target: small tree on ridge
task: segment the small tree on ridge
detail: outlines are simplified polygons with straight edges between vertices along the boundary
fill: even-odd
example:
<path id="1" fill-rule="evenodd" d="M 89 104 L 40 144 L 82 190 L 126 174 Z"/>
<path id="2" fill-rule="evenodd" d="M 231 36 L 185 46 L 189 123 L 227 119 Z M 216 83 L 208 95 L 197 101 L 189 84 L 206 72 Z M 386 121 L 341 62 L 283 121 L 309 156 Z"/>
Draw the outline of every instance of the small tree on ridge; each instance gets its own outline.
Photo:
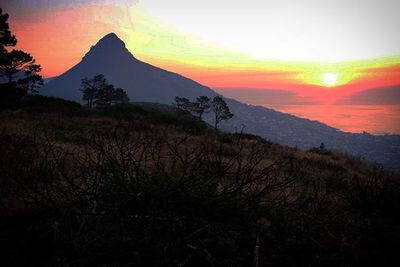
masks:
<path id="1" fill-rule="evenodd" d="M 197 97 L 196 101 L 194 104 L 194 108 L 193 112 L 197 114 L 199 119 L 202 120 L 202 117 L 204 113 L 208 113 L 210 109 L 211 105 L 210 100 L 211 100 L 209 97 L 205 96 L 201 96 Z"/>
<path id="2" fill-rule="evenodd" d="M 215 97 L 214 97 L 211 103 L 211 108 L 213 111 L 215 115 L 215 122 L 214 127 L 217 131 L 219 123 L 224 120 L 227 120 L 233 117 L 235 115 L 231 113 L 228 106 L 224 100 L 221 96 L 217 96 Z"/>

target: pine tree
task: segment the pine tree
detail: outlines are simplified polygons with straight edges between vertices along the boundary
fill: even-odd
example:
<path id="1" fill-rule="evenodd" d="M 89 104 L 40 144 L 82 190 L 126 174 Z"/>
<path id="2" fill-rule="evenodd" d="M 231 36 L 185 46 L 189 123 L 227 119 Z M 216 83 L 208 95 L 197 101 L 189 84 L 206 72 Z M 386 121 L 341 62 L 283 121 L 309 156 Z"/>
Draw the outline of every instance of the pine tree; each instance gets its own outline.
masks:
<path id="1" fill-rule="evenodd" d="M 201 97 L 197 97 L 196 101 L 194 104 L 194 108 L 193 112 L 197 114 L 199 119 L 202 120 L 202 118 L 203 114 L 209 112 L 211 105 L 210 101 L 211 99 L 209 97 L 205 96 L 199 96 Z"/>
<path id="2" fill-rule="evenodd" d="M 194 103 L 192 103 L 189 99 L 177 96 L 176 98 L 175 96 L 175 106 L 180 109 L 181 109 L 190 113 L 192 113 L 195 107 Z"/>
<path id="3" fill-rule="evenodd" d="M 0 53 L 6 53 L 6 47 L 12 46 L 16 46 L 17 41 L 14 35 L 12 35 L 10 30 L 9 29 L 9 25 L 7 21 L 8 19 L 8 14 L 3 14 L 1 7 L 0 10 Z"/>
<path id="4" fill-rule="evenodd" d="M 214 126 L 217 131 L 218 127 L 218 126 L 221 121 L 230 119 L 231 118 L 235 115 L 231 113 L 228 106 L 222 97 L 218 96 L 217 96 L 215 97 L 214 97 L 211 103 L 211 107 L 215 115 L 215 122 Z"/>
<path id="5" fill-rule="evenodd" d="M 0 8 L 0 94 L 2 102 L 11 102 L 18 101 L 29 93 L 33 94 L 37 93 L 39 88 L 42 86 L 43 82 L 42 78 L 39 74 L 41 67 L 36 62 L 32 55 L 21 50 L 12 49 L 10 52 L 10 47 L 14 47 L 17 43 L 15 36 L 10 31 L 8 22 L 8 14 L 4 13 Z"/>

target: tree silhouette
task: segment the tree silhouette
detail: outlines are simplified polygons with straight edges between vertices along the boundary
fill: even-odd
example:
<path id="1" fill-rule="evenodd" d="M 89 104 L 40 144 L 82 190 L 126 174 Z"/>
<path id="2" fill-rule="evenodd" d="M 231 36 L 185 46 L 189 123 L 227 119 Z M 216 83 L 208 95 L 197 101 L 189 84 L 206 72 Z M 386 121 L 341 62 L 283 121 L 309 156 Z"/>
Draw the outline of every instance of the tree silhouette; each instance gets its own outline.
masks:
<path id="1" fill-rule="evenodd" d="M 35 64 L 35 59 L 29 54 L 24 52 L 21 50 L 13 50 L 10 52 L 6 52 L 0 62 L 0 69 L 6 76 L 8 80 L 8 83 L 18 82 L 22 83 L 22 79 L 24 79 L 22 75 L 16 75 L 22 73 L 30 77 L 34 77 L 36 72 L 40 72 L 40 65 Z"/>
<path id="2" fill-rule="evenodd" d="M 175 97 L 175 104 L 177 108 L 184 110 L 191 113 L 194 109 L 194 103 L 192 103 L 189 99 L 182 97 L 177 97 L 179 96 Z"/>
<path id="3" fill-rule="evenodd" d="M 83 97 L 82 95 L 83 100 L 87 101 L 87 107 L 92 108 L 98 94 L 98 92 L 107 86 L 107 82 L 105 76 L 102 74 L 96 74 L 92 79 L 84 78 L 81 82 L 81 89 L 80 89 L 83 93 Z"/>
<path id="4" fill-rule="evenodd" d="M 210 106 L 211 108 L 210 98 L 206 96 L 201 96 L 197 97 L 196 101 L 194 104 L 194 108 L 193 112 L 197 114 L 199 119 L 201 120 L 204 113 L 205 113 L 209 112 Z"/>
<path id="5" fill-rule="evenodd" d="M 83 100 L 87 101 L 87 105 L 90 109 L 95 105 L 101 107 L 105 107 L 110 106 L 114 104 L 120 103 L 129 102 L 129 98 L 127 94 L 123 89 L 119 88 L 115 89 L 113 85 L 109 84 L 103 74 L 96 74 L 92 79 L 84 78 L 81 83 L 81 89 L 80 89 L 83 93 Z"/>
<path id="6" fill-rule="evenodd" d="M 214 97 L 211 103 L 211 107 L 215 115 L 215 126 L 214 124 L 215 129 L 218 129 L 218 126 L 221 121 L 230 119 L 231 118 L 235 115 L 231 113 L 228 106 L 224 100 L 221 96 L 217 96 L 215 97 Z"/>
<path id="7" fill-rule="evenodd" d="M 112 104 L 122 103 L 126 103 L 129 102 L 129 98 L 126 92 L 126 91 L 121 88 L 116 88 L 113 93 Z"/>
<path id="8" fill-rule="evenodd" d="M 111 106 L 113 99 L 114 92 L 115 90 L 113 86 L 108 84 L 107 83 L 104 87 L 97 91 L 94 102 L 96 106 L 101 107 L 106 107 Z"/>
<path id="9" fill-rule="evenodd" d="M 7 21 L 8 19 L 8 14 L 4 13 L 3 15 L 2 10 L 0 7 L 0 52 L 1 54 L 6 53 L 6 49 L 5 48 L 9 46 L 15 46 L 17 42 L 17 41 L 14 35 L 12 35 L 10 30 L 9 29 L 9 25 Z"/>
<path id="10" fill-rule="evenodd" d="M 115 89 L 113 85 L 108 84 L 103 88 L 97 92 L 95 102 L 96 106 L 102 107 L 106 107 L 111 106 L 111 105 L 120 103 L 129 102 L 129 98 L 124 90 L 120 88 Z"/>
<path id="11" fill-rule="evenodd" d="M 180 97 L 175 97 L 175 106 L 181 109 L 191 113 L 194 115 L 197 115 L 198 119 L 202 121 L 202 118 L 203 114 L 208 112 L 211 106 L 210 100 L 211 100 L 209 97 L 205 96 L 200 96 L 196 98 L 196 102 L 191 102 L 189 99 Z"/>
<path id="12" fill-rule="evenodd" d="M 233 117 L 233 115 L 230 111 L 229 108 L 223 98 L 219 96 L 214 97 L 212 101 L 209 97 L 205 96 L 200 96 L 196 98 L 196 102 L 191 102 L 189 99 L 177 96 L 175 99 L 175 106 L 190 113 L 197 115 L 201 121 L 203 114 L 209 112 L 210 108 L 214 112 L 215 118 L 215 123 L 214 127 L 217 129 L 220 122 L 224 120 L 227 120 Z"/>
<path id="13" fill-rule="evenodd" d="M 34 94 L 38 92 L 38 89 L 43 83 L 42 77 L 38 74 L 41 70 L 40 66 L 30 54 L 23 51 L 12 49 L 10 52 L 7 48 L 15 46 L 17 43 L 15 36 L 10 32 L 8 21 L 8 14 L 4 13 L 0 8 L 0 73 L 1 77 L 0 82 L 2 101 L 18 100 L 20 99 L 29 93 Z"/>

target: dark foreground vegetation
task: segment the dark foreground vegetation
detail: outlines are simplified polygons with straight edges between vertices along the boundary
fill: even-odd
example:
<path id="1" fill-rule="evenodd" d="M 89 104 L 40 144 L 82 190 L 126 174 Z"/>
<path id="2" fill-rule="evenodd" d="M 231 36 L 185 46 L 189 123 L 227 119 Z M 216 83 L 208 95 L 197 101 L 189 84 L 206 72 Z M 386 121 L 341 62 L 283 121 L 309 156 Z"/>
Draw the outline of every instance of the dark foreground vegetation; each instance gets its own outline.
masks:
<path id="1" fill-rule="evenodd" d="M 58 99 L 36 96 L 27 98 L 16 106 L 0 111 L 0 259 L 2 266 L 281 266 L 383 266 L 398 258 L 400 234 L 400 192 L 399 177 L 380 168 L 365 165 L 356 159 L 334 152 L 302 151 L 270 143 L 258 137 L 242 134 L 228 134 L 217 132 L 203 123 L 181 112 L 154 106 L 123 104 L 101 109 L 86 109 L 75 103 Z"/>

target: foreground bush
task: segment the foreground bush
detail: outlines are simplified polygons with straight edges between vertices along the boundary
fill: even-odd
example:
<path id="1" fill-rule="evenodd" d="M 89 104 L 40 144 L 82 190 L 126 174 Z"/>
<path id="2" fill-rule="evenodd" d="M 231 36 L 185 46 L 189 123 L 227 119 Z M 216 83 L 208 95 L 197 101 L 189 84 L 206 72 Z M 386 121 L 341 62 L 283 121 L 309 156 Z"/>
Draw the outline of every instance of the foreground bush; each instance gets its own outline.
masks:
<path id="1" fill-rule="evenodd" d="M 144 129 L 142 118 L 131 114 L 148 114 L 153 111 L 132 109 L 126 116 L 115 107 L 106 119 L 102 110 L 88 118 L 63 117 L 59 125 L 60 116 L 33 115 L 29 122 L 32 127 L 25 127 L 23 132 L 13 131 L 14 127 L 4 128 L 0 134 L 0 237 L 1 261 L 3 265 L 80 266 L 131 266 L 227 266 L 384 265 L 397 258 L 396 249 L 400 236 L 400 221 L 398 213 L 400 206 L 400 190 L 398 177 L 381 169 L 367 166 L 343 155 L 319 155 L 278 146 L 250 135 L 229 135 L 206 130 L 195 135 L 190 130 L 190 124 L 196 129 L 197 123 L 187 124 L 184 131 L 168 123 L 148 123 Z M 80 123 L 87 128 L 70 127 Z"/>

